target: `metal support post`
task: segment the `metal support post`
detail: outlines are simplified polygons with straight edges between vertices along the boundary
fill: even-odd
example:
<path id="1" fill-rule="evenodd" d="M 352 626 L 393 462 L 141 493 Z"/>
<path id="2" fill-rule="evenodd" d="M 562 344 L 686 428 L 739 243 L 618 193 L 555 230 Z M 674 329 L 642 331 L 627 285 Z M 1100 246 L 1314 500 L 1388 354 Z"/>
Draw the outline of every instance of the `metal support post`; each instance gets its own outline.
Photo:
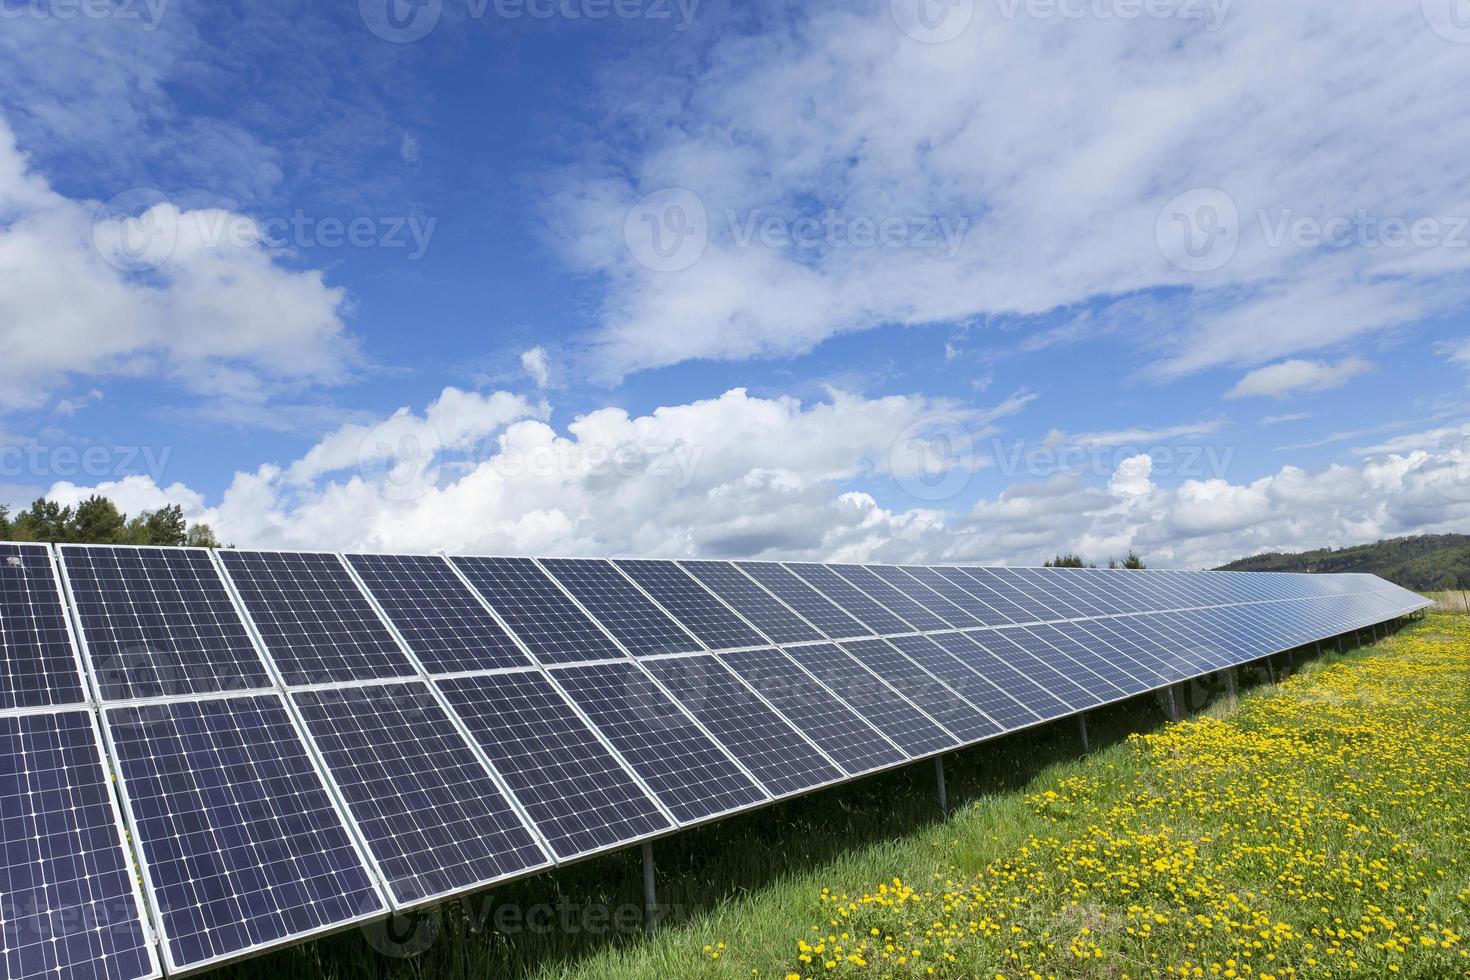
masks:
<path id="1" fill-rule="evenodd" d="M 642 857 L 645 915 L 645 931 L 651 933 L 656 931 L 658 926 L 658 909 L 655 888 L 655 869 L 651 842 L 644 842 L 641 847 Z"/>
<path id="2" fill-rule="evenodd" d="M 1082 750 L 1085 754 L 1090 751 L 1089 737 L 1085 712 L 1078 715 L 1078 725 Z"/>
<path id="3" fill-rule="evenodd" d="M 1264 661 L 1269 683 L 1275 684 L 1276 680 L 1274 667 L 1271 656 L 1267 656 Z"/>
<path id="4" fill-rule="evenodd" d="M 947 815 L 948 811 L 946 783 L 943 756 L 939 755 L 935 757 L 936 786 L 939 806 L 941 814 Z"/>

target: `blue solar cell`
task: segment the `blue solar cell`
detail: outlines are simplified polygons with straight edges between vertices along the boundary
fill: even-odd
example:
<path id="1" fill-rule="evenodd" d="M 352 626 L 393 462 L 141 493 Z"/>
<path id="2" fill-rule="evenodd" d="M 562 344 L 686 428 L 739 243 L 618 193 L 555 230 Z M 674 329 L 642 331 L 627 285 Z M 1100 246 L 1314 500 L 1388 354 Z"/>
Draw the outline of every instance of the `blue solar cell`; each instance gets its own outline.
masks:
<path id="1" fill-rule="evenodd" d="M 623 657 L 622 652 L 534 561 L 525 558 L 457 557 L 452 560 L 474 587 L 495 610 L 519 639 L 541 663 L 553 664 Z"/>
<path id="2" fill-rule="evenodd" d="M 507 783 L 509 789 L 560 858 L 566 859 L 617 846 L 673 828 L 671 823 L 646 792 L 546 678 L 534 671 L 444 679 L 435 682 Z"/>
<path id="3" fill-rule="evenodd" d="M 90 712 L 79 710 L 0 718 L 0 907 L 0 973 L 10 980 L 138 980 L 160 974 L 142 919 L 143 913 Z"/>
<path id="4" fill-rule="evenodd" d="M 890 635 L 916 632 L 916 627 L 893 613 L 827 566 L 808 563 L 787 563 L 784 567 L 799 577 L 824 597 L 867 627 L 866 632 L 879 635 Z"/>
<path id="5" fill-rule="evenodd" d="M 0 709 L 80 704 L 86 700 L 81 675 L 49 549 L 43 545 L 0 543 Z"/>
<path id="6" fill-rule="evenodd" d="M 1012 582 L 1021 590 L 1037 598 L 1050 610 L 1059 610 L 1068 618 L 1105 615 L 1110 611 L 1092 602 L 1084 590 L 1072 586 L 1066 578 L 1068 570 L 1053 570 L 1045 572 L 1035 569 L 1014 569 L 1007 571 Z"/>
<path id="7" fill-rule="evenodd" d="M 928 610 L 945 625 L 933 628 L 963 628 L 982 625 L 982 620 L 971 614 L 930 586 L 920 581 L 904 569 L 894 566 L 860 566 L 870 575 L 923 608 Z M 896 610 L 900 607 L 889 605 Z"/>
<path id="8" fill-rule="evenodd" d="M 102 698 L 112 700 L 269 688 L 273 682 L 208 552 L 202 549 L 136 548 L 62 545 L 60 553 L 74 600 L 86 653 Z"/>
<path id="9" fill-rule="evenodd" d="M 1030 618 L 1029 614 L 980 584 L 964 570 L 956 567 L 910 567 L 905 569 L 913 576 L 938 591 L 942 582 L 947 597 L 971 613 L 985 625 L 1004 625 Z"/>
<path id="10" fill-rule="evenodd" d="M 606 559 L 543 559 L 541 565 L 563 585 L 588 612 L 629 651 L 638 655 L 693 652 L 700 649 L 699 643 L 651 601 Z"/>
<path id="11" fill-rule="evenodd" d="M 945 609 L 945 617 L 961 628 L 965 627 L 1006 623 L 1008 619 L 945 576 L 939 574 L 936 569 L 923 566 L 906 566 L 887 569 L 875 568 L 875 574 L 888 574 L 898 587 L 903 588 L 902 579 L 907 579 L 915 588 L 926 590 L 936 595 L 949 604 Z M 924 601 L 921 593 L 919 601 Z"/>
<path id="12" fill-rule="evenodd" d="M 1117 684 L 1130 679 L 1138 684 L 1140 690 L 1152 689 L 1171 680 L 1171 676 L 1155 658 L 1124 643 L 1113 642 L 1085 628 L 1096 620 L 1085 623 L 1064 623 L 1039 627 L 1042 635 L 1055 645 L 1073 651 L 1079 646 L 1092 652 L 1106 662 L 1116 665 L 1116 676 L 1108 674 Z"/>
<path id="13" fill-rule="evenodd" d="M 830 566 L 833 571 L 893 612 L 914 630 L 926 632 L 951 628 L 952 624 L 907 594 L 877 575 L 873 569 L 860 565 L 844 564 Z M 931 601 L 938 603 L 943 601 L 931 593 Z"/>
<path id="14" fill-rule="evenodd" d="M 1095 636 L 1114 649 L 1125 650 L 1136 659 L 1146 663 L 1167 681 L 1173 682 L 1200 674 L 1205 668 L 1190 661 L 1181 655 L 1173 637 L 1163 637 L 1155 631 L 1140 629 L 1141 625 L 1147 622 L 1149 617 L 1121 617 L 1112 619 L 1088 621 L 1077 625 L 1085 632 Z"/>
<path id="15" fill-rule="evenodd" d="M 931 637 L 897 637 L 889 640 L 912 660 L 937 677 L 1008 731 L 1023 728 L 1036 723 L 1041 718 L 1009 694 L 1000 686 L 984 677 L 981 673 L 956 657 Z"/>
<path id="16" fill-rule="evenodd" d="M 385 913 L 386 908 L 278 695 L 253 695 L 201 701 L 107 708 L 105 714 L 118 774 L 125 791 L 134 841 L 143 859 L 151 903 L 160 922 L 170 973 L 236 958 Z"/>
<path id="17" fill-rule="evenodd" d="M 418 673 L 337 556 L 325 553 L 289 553 L 225 550 L 220 552 L 221 561 L 265 647 L 288 686 L 345 681 L 412 677 Z"/>
<path id="18" fill-rule="evenodd" d="M 1113 700 L 1125 692 L 1087 671 L 1025 628 L 998 631 L 993 635 L 985 635 L 982 641 L 1017 665 L 1073 707 L 1089 707 Z"/>
<path id="19" fill-rule="evenodd" d="M 960 740 L 947 732 L 837 646 L 828 643 L 785 648 L 786 653 L 815 677 L 845 703 L 858 712 L 913 758 L 955 747 Z"/>
<path id="20" fill-rule="evenodd" d="M 647 592 L 688 630 L 710 649 L 718 650 L 761 646 L 769 642 L 748 625 L 734 612 L 674 562 L 665 560 L 619 560 L 614 563 Z"/>
<path id="21" fill-rule="evenodd" d="M 845 642 L 841 645 L 844 650 L 866 666 L 916 706 L 964 742 L 975 742 L 1000 734 L 1004 729 L 938 679 L 911 660 L 886 641 L 877 639 Z"/>
<path id="22" fill-rule="evenodd" d="M 357 555 L 345 556 L 427 672 L 438 674 L 531 665 L 531 659 L 521 651 L 444 558 L 431 556 Z"/>
<path id="23" fill-rule="evenodd" d="M 398 908 L 480 887 L 550 865 L 550 860 L 423 681 L 297 692 L 291 695 Z"/>
<path id="24" fill-rule="evenodd" d="M 1014 569 L 965 567 L 940 570 L 944 574 L 954 579 L 963 587 L 967 587 L 986 603 L 994 607 L 1013 623 L 1029 623 L 1070 618 L 1074 613 L 1056 610 L 1047 602 L 1018 586 Z"/>
<path id="25" fill-rule="evenodd" d="M 1001 688 L 1039 717 L 1048 720 L 1067 715 L 1073 708 L 1051 692 L 1041 681 L 1030 676 L 1025 665 L 1013 663 L 1005 653 L 1006 647 L 995 641 L 998 633 L 994 631 L 976 630 L 963 633 L 936 634 L 932 639 L 964 663 Z"/>
<path id="26" fill-rule="evenodd" d="M 1074 629 L 1064 629 L 1054 625 L 1038 625 L 1028 630 L 1091 673 L 1100 677 L 1122 693 L 1135 694 L 1154 689 L 1162 680 L 1143 672 L 1139 665 L 1126 659 L 1111 648 L 1095 642 L 1086 634 L 1079 633 Z M 1060 627 L 1071 627 L 1076 624 L 1064 623 Z"/>
<path id="27" fill-rule="evenodd" d="M 680 565 L 773 642 L 792 643 L 825 639 L 823 635 L 728 562 L 708 561 L 683 561 Z"/>
<path id="28" fill-rule="evenodd" d="M 847 614 L 781 565 L 770 562 L 736 562 L 735 566 L 796 612 L 806 621 L 832 639 L 855 638 L 872 635 L 873 631 Z"/>
<path id="29" fill-rule="evenodd" d="M 907 757 L 861 716 L 812 679 L 784 654 L 774 649 L 736 651 L 720 654 L 718 658 L 794 723 L 799 730 L 819 746 L 852 776 L 904 762 Z"/>
<path id="30" fill-rule="evenodd" d="M 711 654 L 648 661 L 646 666 L 686 709 L 776 797 L 799 792 L 842 778 L 842 773 Z"/>
<path id="31" fill-rule="evenodd" d="M 631 661 L 557 668 L 551 672 L 557 683 L 602 732 L 622 756 L 681 823 L 698 821 L 765 801 L 766 795 Z"/>

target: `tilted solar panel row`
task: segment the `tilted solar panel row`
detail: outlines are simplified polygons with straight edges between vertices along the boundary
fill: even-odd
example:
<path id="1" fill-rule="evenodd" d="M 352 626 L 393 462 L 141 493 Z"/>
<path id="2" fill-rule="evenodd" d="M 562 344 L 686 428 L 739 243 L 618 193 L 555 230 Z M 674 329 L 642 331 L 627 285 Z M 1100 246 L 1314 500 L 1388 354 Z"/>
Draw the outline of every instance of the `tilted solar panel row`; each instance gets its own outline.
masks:
<path id="1" fill-rule="evenodd" d="M 460 893 L 1121 699 L 1417 609 L 1423 600 L 1369 576 L 1323 578 L 1225 573 L 1123 572 L 704 562 L 499 559 L 61 546 L 59 554 L 168 971 L 190 971 Z M 85 704 L 88 699 L 48 548 L 20 549 L 0 585 L 0 632 L 7 658 L 1 693 L 20 703 Z M 158 968 L 134 899 L 129 958 L 80 945 L 72 975 L 145 976 Z M 33 957 L 57 944 L 7 938 L 4 950 L 31 949 L 10 975 L 56 975 L 54 965 Z M 114 833 L 113 862 L 128 860 Z"/>

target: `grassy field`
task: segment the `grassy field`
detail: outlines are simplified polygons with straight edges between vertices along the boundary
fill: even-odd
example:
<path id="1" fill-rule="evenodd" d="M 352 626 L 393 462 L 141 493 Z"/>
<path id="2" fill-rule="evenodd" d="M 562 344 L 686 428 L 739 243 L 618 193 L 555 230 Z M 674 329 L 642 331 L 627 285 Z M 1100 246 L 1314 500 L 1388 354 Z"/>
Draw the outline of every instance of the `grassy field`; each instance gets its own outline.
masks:
<path id="1" fill-rule="evenodd" d="M 1127 702 L 1092 715 L 1093 753 L 1081 755 L 1074 723 L 1055 725 L 954 754 L 947 762 L 952 814 L 937 814 L 931 764 L 921 764 L 656 843 L 661 901 L 670 904 L 668 925 L 649 938 L 637 926 L 641 888 L 636 850 L 516 883 L 407 923 L 401 934 L 349 932 L 232 969 L 242 977 L 591 978 L 901 976 L 1259 977 L 1332 976 L 1470 977 L 1470 619 L 1438 615 L 1378 645 L 1315 659 L 1279 685 L 1249 674 L 1238 707 L 1202 685 L 1190 690 L 1193 719 L 1169 726 L 1152 698 Z"/>
<path id="2" fill-rule="evenodd" d="M 1427 598 L 1434 600 L 1436 604 L 1432 611 L 1436 613 L 1465 615 L 1470 613 L 1470 591 L 1461 590 L 1429 592 L 1423 593 Z"/>

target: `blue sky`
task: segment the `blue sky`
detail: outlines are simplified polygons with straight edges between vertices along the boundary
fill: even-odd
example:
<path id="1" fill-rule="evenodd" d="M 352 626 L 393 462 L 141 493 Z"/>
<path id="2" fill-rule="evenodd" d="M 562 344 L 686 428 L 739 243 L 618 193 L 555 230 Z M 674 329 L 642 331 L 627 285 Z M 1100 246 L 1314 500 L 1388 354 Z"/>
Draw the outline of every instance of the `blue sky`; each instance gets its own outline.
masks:
<path id="1" fill-rule="evenodd" d="M 107 492 L 133 511 L 175 501 L 237 543 L 268 546 L 1034 562 L 1073 547 L 1099 560 L 1135 547 L 1161 564 L 1203 565 L 1264 548 L 1304 548 L 1466 526 L 1470 181 L 1463 164 L 1470 134 L 1450 98 L 1470 76 L 1470 35 L 1449 2 L 1268 4 L 1257 0 L 901 0 L 827 5 L 658 0 L 355 0 L 329 4 L 0 0 L 0 336 L 0 500 Z"/>

